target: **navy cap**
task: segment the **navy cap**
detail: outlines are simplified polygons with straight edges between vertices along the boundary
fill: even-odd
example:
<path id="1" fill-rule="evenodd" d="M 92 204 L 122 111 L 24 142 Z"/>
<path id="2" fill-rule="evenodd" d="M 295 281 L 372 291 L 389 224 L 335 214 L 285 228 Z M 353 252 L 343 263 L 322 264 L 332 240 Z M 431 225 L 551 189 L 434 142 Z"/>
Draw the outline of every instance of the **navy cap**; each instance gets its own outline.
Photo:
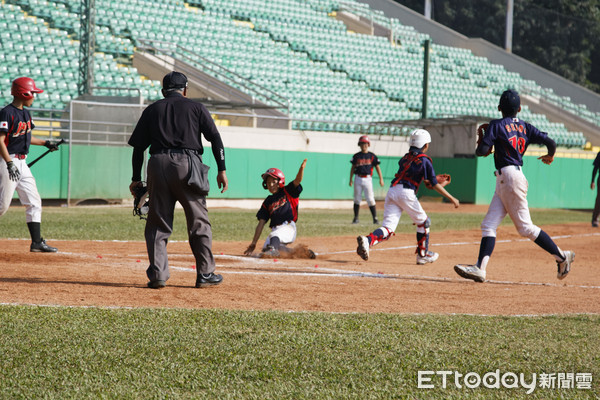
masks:
<path id="1" fill-rule="evenodd" d="M 173 71 L 163 77 L 163 89 L 165 90 L 178 89 L 182 89 L 187 87 L 188 80 L 186 76 L 182 73 Z"/>
<path id="2" fill-rule="evenodd" d="M 499 105 L 500 110 L 506 114 L 513 115 L 517 113 L 519 109 L 520 105 L 520 97 L 518 93 L 511 89 L 503 92 L 500 98 Z"/>

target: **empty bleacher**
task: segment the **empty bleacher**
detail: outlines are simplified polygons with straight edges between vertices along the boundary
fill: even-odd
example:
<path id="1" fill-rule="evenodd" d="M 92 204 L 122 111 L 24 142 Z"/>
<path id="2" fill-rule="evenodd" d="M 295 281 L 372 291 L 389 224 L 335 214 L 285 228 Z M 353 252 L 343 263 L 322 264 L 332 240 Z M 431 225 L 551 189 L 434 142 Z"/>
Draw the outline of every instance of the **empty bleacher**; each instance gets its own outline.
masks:
<path id="1" fill-rule="evenodd" d="M 427 36 L 354 0 L 191 0 L 187 3 L 177 0 L 96 0 L 96 27 L 95 86 L 107 87 L 104 94 L 123 95 L 117 88 L 132 88 L 140 91 L 147 100 L 160 98 L 160 82 L 144 78 L 128 62 L 142 39 L 176 43 L 225 68 L 288 99 L 292 128 L 329 131 L 407 134 L 407 129 L 399 127 L 380 132 L 367 123 L 420 119 L 422 109 L 423 41 Z M 79 64 L 79 0 L 7 0 L 0 8 L 1 45 L 0 60 L 0 95 L 6 102 L 10 97 L 10 81 L 17 76 L 30 75 L 45 89 L 36 105 L 45 108 L 60 108 L 77 96 L 77 81 Z M 472 116 L 497 119 L 498 96 L 506 88 L 514 88 L 525 94 L 541 96 L 600 127 L 600 116 L 536 84 L 472 54 L 469 50 L 434 44 L 431 48 L 430 78 L 427 113 L 429 118 Z M 564 125 L 551 122 L 543 115 L 532 112 L 524 105 L 520 116 L 546 131 L 562 146 L 582 147 L 587 141 L 581 132 L 569 132 Z M 387 32 L 386 36 L 368 35 L 351 31 L 335 14 L 346 12 L 369 20 Z M 26 62 L 18 62 L 25 53 Z"/>

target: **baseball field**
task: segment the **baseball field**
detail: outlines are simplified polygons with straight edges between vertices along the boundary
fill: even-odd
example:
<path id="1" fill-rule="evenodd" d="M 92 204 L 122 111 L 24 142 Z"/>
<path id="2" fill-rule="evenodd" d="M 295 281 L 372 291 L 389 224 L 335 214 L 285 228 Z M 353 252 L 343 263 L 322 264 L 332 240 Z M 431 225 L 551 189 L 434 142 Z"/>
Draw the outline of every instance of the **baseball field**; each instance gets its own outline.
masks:
<path id="1" fill-rule="evenodd" d="M 255 210 L 209 209 L 214 233 L 213 250 L 224 284 L 210 289 L 194 289 L 194 261 L 187 243 L 183 212 L 177 209 L 174 233 L 168 247 L 172 275 L 165 290 L 146 289 L 147 258 L 143 236 L 144 222 L 132 216 L 130 207 L 44 207 L 42 232 L 49 243 L 59 248 L 58 254 L 30 253 L 23 207 L 13 207 L 0 220 L 0 398 L 216 398 L 279 398 L 536 399 L 591 399 L 600 397 L 600 261 L 595 250 L 600 240 L 600 231 L 589 226 L 590 212 L 563 210 L 532 210 L 533 221 L 554 238 L 560 247 L 577 253 L 571 274 L 563 281 L 556 280 L 556 265 L 552 258 L 529 240 L 519 237 L 509 218 L 500 226 L 496 248 L 488 267 L 488 282 L 480 284 L 457 277 L 452 268 L 454 264 L 475 262 L 479 246 L 479 225 L 487 207 L 464 204 L 457 211 L 447 203 L 423 202 L 432 220 L 431 249 L 441 254 L 437 263 L 421 266 L 415 265 L 415 226 L 404 216 L 394 237 L 374 248 L 367 263 L 356 256 L 356 236 L 374 230 L 364 209 L 365 223 L 351 225 L 351 210 L 301 210 L 296 245 L 309 247 L 318 254 L 316 259 L 264 259 L 242 256 L 256 227 Z"/>

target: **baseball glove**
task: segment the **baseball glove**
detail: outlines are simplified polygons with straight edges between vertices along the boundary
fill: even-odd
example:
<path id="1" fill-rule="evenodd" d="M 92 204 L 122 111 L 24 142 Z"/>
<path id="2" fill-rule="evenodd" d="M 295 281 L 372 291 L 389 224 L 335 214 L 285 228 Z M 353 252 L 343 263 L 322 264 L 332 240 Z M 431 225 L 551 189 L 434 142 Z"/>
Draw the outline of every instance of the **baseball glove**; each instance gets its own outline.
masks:
<path id="1" fill-rule="evenodd" d="M 149 200 L 148 202 L 149 194 L 148 189 L 145 183 L 135 189 L 133 213 L 134 216 L 138 216 L 142 219 L 146 219 L 149 209 Z"/>
<path id="2" fill-rule="evenodd" d="M 441 186 L 443 187 L 447 185 L 451 182 L 451 175 L 447 174 L 440 174 L 436 176 L 436 179 Z M 426 187 L 429 189 L 433 189 L 433 186 L 430 181 L 426 180 L 424 182 Z"/>
<path id="3" fill-rule="evenodd" d="M 451 183 L 451 175 L 449 174 L 440 174 L 436 176 L 438 183 L 439 184 L 443 187 Z"/>
<path id="4" fill-rule="evenodd" d="M 477 128 L 477 146 L 479 146 L 483 139 L 485 135 L 489 125 L 490 124 L 486 123 L 481 125 Z M 493 147 L 494 146 L 491 146 L 489 152 L 484 156 L 487 156 L 492 153 Z"/>

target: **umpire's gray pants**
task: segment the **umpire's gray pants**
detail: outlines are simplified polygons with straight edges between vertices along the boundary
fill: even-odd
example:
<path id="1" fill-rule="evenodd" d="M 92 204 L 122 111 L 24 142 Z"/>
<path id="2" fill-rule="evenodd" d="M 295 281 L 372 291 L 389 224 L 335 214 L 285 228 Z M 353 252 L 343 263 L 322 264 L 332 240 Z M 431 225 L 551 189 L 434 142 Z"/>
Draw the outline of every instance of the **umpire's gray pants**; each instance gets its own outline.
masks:
<path id="1" fill-rule="evenodd" d="M 197 274 L 207 274 L 215 271 L 215 263 L 212 251 L 212 233 L 207 210 L 205 197 L 193 192 L 186 183 L 189 176 L 189 165 L 188 156 L 183 153 L 163 153 L 152 155 L 148 164 L 147 178 L 149 193 L 149 211 L 145 229 L 145 236 L 149 261 L 147 276 L 151 281 L 160 280 L 167 281 L 170 275 L 168 263 L 167 248 L 168 239 L 172 232 L 175 204 L 178 200 L 185 212 L 187 223 L 189 243 L 195 258 Z"/>

